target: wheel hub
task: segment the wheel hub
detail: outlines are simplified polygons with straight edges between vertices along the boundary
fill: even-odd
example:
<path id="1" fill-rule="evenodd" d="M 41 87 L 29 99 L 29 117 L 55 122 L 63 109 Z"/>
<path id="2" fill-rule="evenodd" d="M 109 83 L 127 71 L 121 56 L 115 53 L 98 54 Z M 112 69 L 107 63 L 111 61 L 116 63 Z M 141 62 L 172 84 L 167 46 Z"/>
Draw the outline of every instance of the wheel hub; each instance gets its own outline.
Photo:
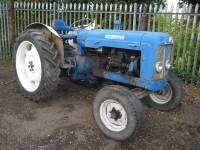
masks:
<path id="1" fill-rule="evenodd" d="M 22 85 L 27 91 L 32 92 L 36 90 L 39 86 L 41 79 L 42 72 L 41 63 L 40 57 L 38 52 L 36 48 L 31 42 L 27 41 L 23 41 L 18 47 L 16 57 L 16 68 L 18 77 Z"/>
<path id="2" fill-rule="evenodd" d="M 30 63 L 28 65 L 29 71 L 34 71 L 34 66 L 33 61 L 32 61 L 27 62 Z"/>
<path id="3" fill-rule="evenodd" d="M 116 131 L 117 132 L 121 131 L 125 129 L 127 124 L 127 114 L 123 106 L 117 101 L 112 99 L 108 99 L 101 104 L 100 109 L 100 116 L 103 123 L 106 127 L 112 131 Z"/>
<path id="4" fill-rule="evenodd" d="M 166 88 L 163 90 L 150 94 L 151 99 L 157 103 L 160 104 L 164 104 L 168 102 L 172 99 L 173 93 L 172 89 L 169 83 L 167 83 Z"/>
<path id="5" fill-rule="evenodd" d="M 115 109 L 115 108 L 114 106 L 110 112 L 112 120 L 113 119 L 116 121 L 122 117 L 122 115 L 120 111 Z"/>

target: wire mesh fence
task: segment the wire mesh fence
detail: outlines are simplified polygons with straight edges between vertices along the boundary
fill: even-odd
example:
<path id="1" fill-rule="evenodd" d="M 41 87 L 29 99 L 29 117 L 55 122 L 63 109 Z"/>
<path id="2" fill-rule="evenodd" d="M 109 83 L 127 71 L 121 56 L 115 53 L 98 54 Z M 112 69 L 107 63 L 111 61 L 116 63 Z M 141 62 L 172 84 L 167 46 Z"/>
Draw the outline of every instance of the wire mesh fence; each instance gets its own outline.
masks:
<path id="1" fill-rule="evenodd" d="M 14 9 L 15 27 L 16 35 L 24 30 L 24 29 L 28 24 L 36 22 L 40 22 L 51 26 L 54 19 L 57 18 L 63 19 L 66 23 L 70 25 L 75 21 L 84 18 L 88 18 L 93 19 L 97 28 L 109 29 L 113 29 L 115 20 L 120 20 L 121 24 L 121 29 L 132 30 L 143 30 L 161 32 L 166 32 L 172 35 L 174 39 L 174 44 L 172 52 L 173 57 L 174 61 L 174 69 L 186 82 L 197 84 L 195 85 L 200 85 L 200 12 L 199 5 L 194 6 L 192 5 L 183 5 L 182 8 L 172 6 L 167 6 L 152 4 L 154 5 L 136 4 L 137 3 L 129 4 L 112 4 L 72 3 L 43 3 L 21 2 L 14 2 Z M 10 56 L 7 44 L 7 33 L 6 20 L 7 16 L 6 11 L 6 7 L 2 6 L 0 9 L 2 13 L 0 18 L 4 18 L 3 22 L 0 21 L 1 41 L 5 46 L 1 48 L 0 53 L 1 57 Z M 85 22 L 89 24 L 89 19 Z M 1 6 L 7 4 L 2 4 L 0 1 Z M 80 21 L 78 25 L 82 24 Z"/>

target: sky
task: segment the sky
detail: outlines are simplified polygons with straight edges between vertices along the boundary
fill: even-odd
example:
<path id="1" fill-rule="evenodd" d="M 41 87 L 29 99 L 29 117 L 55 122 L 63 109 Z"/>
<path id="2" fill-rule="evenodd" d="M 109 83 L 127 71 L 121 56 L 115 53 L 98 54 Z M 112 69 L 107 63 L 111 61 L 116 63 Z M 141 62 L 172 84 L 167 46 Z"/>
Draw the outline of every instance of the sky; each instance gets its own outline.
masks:
<path id="1" fill-rule="evenodd" d="M 171 4 L 176 5 L 177 4 L 179 0 L 167 0 L 167 2 L 170 6 Z"/>
<path id="2" fill-rule="evenodd" d="M 168 5 L 171 6 L 173 4 L 175 6 L 176 6 L 179 0 L 167 0 Z"/>
<path id="3" fill-rule="evenodd" d="M 170 7 L 168 7 L 168 9 L 169 11 L 171 6 L 173 3 L 174 7 L 174 11 L 176 7 L 179 0 L 167 0 L 168 6 L 170 6 Z"/>

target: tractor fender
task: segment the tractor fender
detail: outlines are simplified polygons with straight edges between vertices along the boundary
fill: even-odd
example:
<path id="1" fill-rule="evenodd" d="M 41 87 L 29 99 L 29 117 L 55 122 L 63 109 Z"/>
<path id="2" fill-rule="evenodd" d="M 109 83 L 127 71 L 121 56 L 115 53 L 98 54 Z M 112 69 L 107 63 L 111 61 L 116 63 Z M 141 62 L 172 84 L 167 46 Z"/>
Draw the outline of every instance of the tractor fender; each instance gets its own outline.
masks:
<path id="1" fill-rule="evenodd" d="M 29 25 L 24 29 L 27 30 L 32 29 L 36 29 L 40 30 L 40 31 L 45 33 L 45 34 L 50 36 L 53 43 L 54 41 L 55 45 L 55 46 L 59 53 L 60 59 L 60 66 L 63 67 L 64 65 L 64 48 L 63 41 L 59 34 L 51 27 L 47 25 L 40 23 L 33 23 Z"/>

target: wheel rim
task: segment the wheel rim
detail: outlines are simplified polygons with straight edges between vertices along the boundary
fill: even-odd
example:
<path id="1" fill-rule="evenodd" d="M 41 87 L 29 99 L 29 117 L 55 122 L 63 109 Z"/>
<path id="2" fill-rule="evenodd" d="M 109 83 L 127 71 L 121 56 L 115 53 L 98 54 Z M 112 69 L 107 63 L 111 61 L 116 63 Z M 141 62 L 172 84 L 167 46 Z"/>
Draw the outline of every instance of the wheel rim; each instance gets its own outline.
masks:
<path id="1" fill-rule="evenodd" d="M 18 46 L 17 50 L 16 59 L 16 69 L 18 77 L 19 80 L 24 89 L 30 92 L 33 92 L 37 90 L 40 84 L 42 73 L 41 62 L 39 54 L 34 44 L 29 41 L 24 41 Z"/>
<path id="2" fill-rule="evenodd" d="M 112 99 L 109 99 L 105 101 L 100 105 L 100 117 L 103 123 L 106 127 L 112 131 L 118 132 L 124 130 L 126 128 L 127 122 L 127 114 L 123 106 L 117 101 Z"/>
<path id="3" fill-rule="evenodd" d="M 173 93 L 172 89 L 169 83 L 167 83 L 166 88 L 164 90 L 150 94 L 151 99 L 155 102 L 159 104 L 166 104 L 167 103 L 172 99 Z"/>

